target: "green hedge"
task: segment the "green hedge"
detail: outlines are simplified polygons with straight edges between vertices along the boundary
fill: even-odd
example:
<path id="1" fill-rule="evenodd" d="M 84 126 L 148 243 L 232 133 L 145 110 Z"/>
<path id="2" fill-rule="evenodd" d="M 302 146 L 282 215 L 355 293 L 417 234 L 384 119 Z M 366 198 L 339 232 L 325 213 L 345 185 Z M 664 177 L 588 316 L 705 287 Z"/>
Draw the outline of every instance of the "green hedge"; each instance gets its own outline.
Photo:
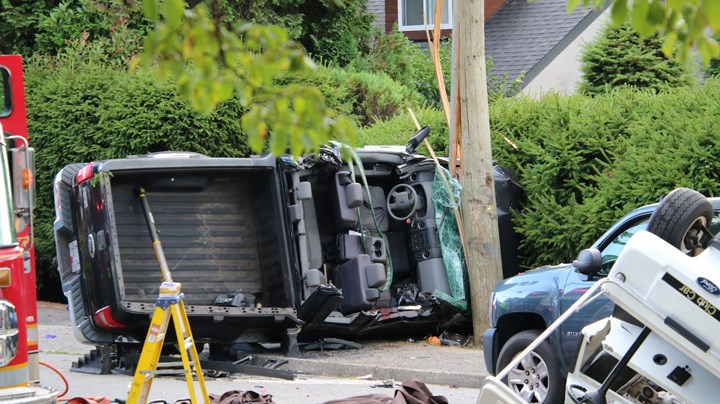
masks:
<path id="1" fill-rule="evenodd" d="M 396 81 L 401 83 L 420 94 L 425 104 L 436 109 L 441 107 L 440 96 L 434 66 L 428 50 L 424 49 L 417 43 L 412 42 L 401 32 L 397 31 L 397 25 L 394 25 L 392 31 L 387 34 L 376 32 L 371 41 L 372 45 L 368 54 L 357 58 L 348 65 L 355 70 L 386 74 Z M 450 93 L 451 52 L 452 44 L 448 41 L 443 41 L 440 51 L 440 58 L 447 92 Z"/>
<path id="2" fill-rule="evenodd" d="M 373 126 L 363 129 L 359 132 L 357 142 L 359 146 L 372 145 L 405 145 L 416 131 L 416 127 L 409 113 L 405 110 L 396 116 L 390 119 L 376 122 Z M 417 119 L 421 126 L 428 125 L 432 128 L 428 138 L 431 146 L 437 155 L 446 155 L 448 148 L 448 131 L 444 113 L 442 111 L 430 108 L 421 108 L 413 111 Z M 426 155 L 428 150 L 423 146 L 419 146 L 417 151 Z"/>
<path id="3" fill-rule="evenodd" d="M 720 81 L 710 80 L 704 86 L 671 90 L 659 95 L 627 89 L 619 89 L 595 98 L 576 96 L 565 98 L 550 95 L 538 101 L 527 99 L 506 100 L 491 107 L 491 125 L 494 134 L 504 134 L 517 143 L 519 150 L 510 149 L 498 136 L 493 136 L 494 158 L 517 171 L 528 195 L 528 203 L 515 217 L 517 229 L 523 236 L 522 252 L 527 266 L 571 261 L 580 249 L 587 247 L 615 221 L 635 207 L 658 201 L 664 194 L 679 186 L 694 188 L 708 196 L 720 195 L 720 128 L 714 119 L 720 112 Z"/>
<path id="4" fill-rule="evenodd" d="M 422 99 L 420 95 L 382 73 L 354 72 L 335 67 L 321 66 L 309 74 L 291 76 L 283 80 L 318 87 L 324 95 L 329 106 L 344 115 L 353 117 L 360 126 L 367 126 L 372 124 L 377 120 L 386 120 L 405 110 L 406 108 L 420 103 Z"/>
<path id="5" fill-rule="evenodd" d="M 527 193 L 528 200 L 521 210 L 514 212 L 514 223 L 522 238 L 521 255 L 527 267 L 571 261 L 581 249 L 588 247 L 611 225 L 623 215 L 638 206 L 655 202 L 672 189 L 682 186 L 694 188 L 709 196 L 720 196 L 720 125 L 716 122 L 720 112 L 720 80 L 710 80 L 702 87 L 681 88 L 657 95 L 626 88 L 617 89 L 607 94 L 594 97 L 549 95 L 541 99 L 517 98 L 499 100 L 490 106 L 493 158 L 503 165 L 516 171 Z M 404 114 L 361 131 L 359 144 L 404 144 L 414 131 L 414 123 Z M 415 111 L 421 124 L 432 125 L 431 143 L 439 155 L 446 152 L 447 132 L 443 112 L 434 110 Z M 503 134 L 519 147 L 515 150 L 503 139 Z"/>

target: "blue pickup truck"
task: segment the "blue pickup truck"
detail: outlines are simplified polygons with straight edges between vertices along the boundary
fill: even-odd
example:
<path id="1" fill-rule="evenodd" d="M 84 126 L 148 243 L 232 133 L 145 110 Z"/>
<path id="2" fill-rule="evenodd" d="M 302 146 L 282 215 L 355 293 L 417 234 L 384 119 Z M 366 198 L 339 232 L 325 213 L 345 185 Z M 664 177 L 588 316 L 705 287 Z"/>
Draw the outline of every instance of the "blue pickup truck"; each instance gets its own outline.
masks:
<path id="1" fill-rule="evenodd" d="M 578 259 L 575 263 L 540 267 L 501 281 L 495 288 L 490 299 L 490 327 L 483 335 L 483 348 L 486 367 L 490 373 L 495 374 L 502 369 L 583 294 L 596 281 L 607 274 L 629 239 L 636 232 L 647 229 L 651 216 L 658 209 L 658 203 L 637 208 L 620 219 L 594 243 L 591 249 L 599 251 L 602 257 L 602 268 L 598 271 L 583 271 Z M 529 402 L 546 403 L 560 402 L 564 391 L 565 376 L 573 361 L 581 336 L 580 330 L 586 325 L 610 315 L 614 306 L 609 300 L 601 296 L 574 315 L 514 369 L 510 373 L 506 381 L 510 387 Z M 712 219 L 709 225 L 700 224 L 700 231 L 715 233 L 720 229 L 720 198 L 707 198 L 712 205 Z M 675 246 L 683 249 L 691 249 L 681 242 Z M 708 206 L 706 217 L 710 216 Z M 689 235 L 692 229 L 686 229 Z"/>

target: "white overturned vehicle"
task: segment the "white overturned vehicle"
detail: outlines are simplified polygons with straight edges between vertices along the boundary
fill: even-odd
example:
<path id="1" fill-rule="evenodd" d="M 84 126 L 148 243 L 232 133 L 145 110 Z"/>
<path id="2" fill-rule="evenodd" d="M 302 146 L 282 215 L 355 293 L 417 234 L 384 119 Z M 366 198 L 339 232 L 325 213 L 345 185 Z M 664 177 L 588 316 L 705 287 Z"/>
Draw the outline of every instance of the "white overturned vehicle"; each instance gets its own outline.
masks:
<path id="1" fill-rule="evenodd" d="M 712 220 L 712 207 L 702 195 L 687 189 L 678 189 L 669 194 L 660 204 L 648 227 L 653 232 L 641 231 L 632 237 L 606 278 L 599 281 L 554 323 L 495 377 L 485 378 L 478 403 L 525 403 L 532 397 L 532 388 L 542 388 L 542 382 L 533 387 L 534 374 L 526 374 L 528 391 L 513 392 L 503 381 L 521 361 L 532 360 L 531 352 L 567 318 L 597 296 L 605 295 L 617 305 L 612 316 L 585 327 L 575 362 L 567 377 L 565 403 L 717 403 L 720 396 L 720 269 L 720 236 L 711 239 L 706 225 Z M 585 249 L 575 263 L 588 272 L 600 267 L 599 254 Z"/>

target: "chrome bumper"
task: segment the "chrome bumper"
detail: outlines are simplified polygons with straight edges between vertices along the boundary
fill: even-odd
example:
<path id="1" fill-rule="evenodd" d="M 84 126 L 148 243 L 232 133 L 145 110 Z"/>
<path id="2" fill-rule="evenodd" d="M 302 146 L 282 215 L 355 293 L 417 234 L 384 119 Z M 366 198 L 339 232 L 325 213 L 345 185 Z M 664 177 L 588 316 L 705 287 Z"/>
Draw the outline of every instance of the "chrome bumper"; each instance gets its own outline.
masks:
<path id="1" fill-rule="evenodd" d="M 4 366 L 13 360 L 17 353 L 19 333 L 17 326 L 17 316 L 15 307 L 8 301 L 0 298 L 0 367 Z"/>

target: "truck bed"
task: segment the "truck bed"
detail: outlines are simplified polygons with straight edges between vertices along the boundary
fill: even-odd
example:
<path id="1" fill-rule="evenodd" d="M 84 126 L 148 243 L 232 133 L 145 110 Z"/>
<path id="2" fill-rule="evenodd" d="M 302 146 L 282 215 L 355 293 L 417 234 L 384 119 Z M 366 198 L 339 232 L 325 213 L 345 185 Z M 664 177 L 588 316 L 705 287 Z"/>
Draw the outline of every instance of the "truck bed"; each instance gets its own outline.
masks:
<path id="1" fill-rule="evenodd" d="M 254 201 L 251 194 L 247 192 L 249 180 L 237 179 L 233 181 L 214 181 L 203 192 L 148 192 L 147 196 L 159 233 L 164 252 L 174 281 L 183 283 L 186 305 L 212 305 L 218 295 L 241 292 L 249 295 L 262 292 L 261 275 L 261 262 L 267 266 L 272 264 L 261 259 L 262 252 L 260 247 L 263 236 L 257 232 L 263 228 L 255 222 Z M 118 245 L 122 253 L 120 258 L 124 299 L 136 303 L 154 303 L 158 295 L 158 287 L 162 279 L 159 267 L 145 221 L 132 184 L 120 184 L 113 187 L 113 200 L 116 217 Z"/>
<path id="2" fill-rule="evenodd" d="M 162 156 L 112 160 L 92 165 L 79 164 L 66 167 L 55 180 L 60 212 L 55 224 L 59 267 L 64 292 L 73 305 L 74 322 L 83 328 L 78 339 L 94 343 L 105 343 L 116 334 L 142 340 L 158 297 L 162 276 L 137 190 L 144 188 L 173 281 L 182 283 L 183 300 L 196 338 L 208 340 L 270 340 L 273 334 L 294 326 L 296 313 L 295 278 L 292 271 L 283 181 L 272 157 L 220 158 Z M 86 167 L 93 170 L 95 179 L 79 178 Z"/>

